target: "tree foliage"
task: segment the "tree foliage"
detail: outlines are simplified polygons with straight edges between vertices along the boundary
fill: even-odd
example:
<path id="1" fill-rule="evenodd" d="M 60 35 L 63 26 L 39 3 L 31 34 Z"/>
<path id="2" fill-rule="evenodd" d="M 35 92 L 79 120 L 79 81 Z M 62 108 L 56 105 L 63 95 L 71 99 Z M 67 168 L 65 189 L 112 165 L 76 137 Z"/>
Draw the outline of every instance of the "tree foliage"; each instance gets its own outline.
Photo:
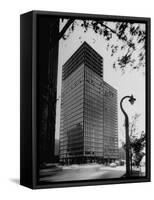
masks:
<path id="1" fill-rule="evenodd" d="M 137 132 L 137 124 L 136 126 L 139 116 L 140 118 L 140 114 L 135 114 L 132 119 L 132 121 L 129 126 L 130 132 L 130 159 L 135 166 L 139 167 L 141 162 L 141 161 L 145 155 L 146 136 L 145 132 L 143 130 L 140 134 L 140 132 Z M 123 143 L 123 148 L 126 149 L 126 145 L 127 144 Z"/>
<path id="2" fill-rule="evenodd" d="M 116 68 L 120 68 L 124 73 L 127 68 L 132 69 L 138 70 L 142 67 L 145 67 L 145 37 L 146 39 L 145 24 L 126 22 L 118 22 L 87 20 L 74 20 L 71 24 L 68 29 L 63 36 L 62 36 L 65 41 L 75 29 L 77 26 L 81 26 L 83 29 L 84 33 L 87 33 L 89 29 L 92 29 L 94 33 L 99 35 L 103 37 L 106 41 L 107 45 L 106 46 L 106 50 L 110 52 L 111 57 L 115 57 L 114 63 L 113 64 L 113 68 L 118 69 Z"/>
<path id="3" fill-rule="evenodd" d="M 145 134 L 143 131 L 140 136 L 141 137 L 132 137 L 131 140 L 132 158 L 132 160 L 135 166 L 139 167 L 140 165 L 140 163 L 145 154 L 144 150 L 145 146 L 145 142 L 146 138 L 145 139 Z"/>

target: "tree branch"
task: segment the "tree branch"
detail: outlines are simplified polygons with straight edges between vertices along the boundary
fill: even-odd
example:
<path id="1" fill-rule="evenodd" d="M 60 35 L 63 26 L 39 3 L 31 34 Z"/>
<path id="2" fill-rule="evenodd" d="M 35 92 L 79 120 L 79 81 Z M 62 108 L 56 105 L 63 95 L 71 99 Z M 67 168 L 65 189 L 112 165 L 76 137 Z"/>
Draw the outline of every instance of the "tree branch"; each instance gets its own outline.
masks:
<path id="1" fill-rule="evenodd" d="M 60 33 L 59 32 L 58 40 L 60 40 L 66 31 L 69 27 L 74 21 L 74 19 L 69 19 L 67 23 L 65 25 Z"/>
<path id="2" fill-rule="evenodd" d="M 100 21 L 97 22 L 102 26 L 103 26 L 111 31 L 112 33 L 117 34 L 117 32 L 106 25 L 102 22 Z"/>
<path id="3" fill-rule="evenodd" d="M 54 49 L 54 47 L 59 41 L 63 36 L 69 27 L 74 21 L 76 19 L 69 19 L 61 31 L 61 32 L 58 33 L 58 35 L 57 40 L 56 38 L 53 42 L 51 38 L 50 39 L 50 51 L 53 47 Z M 51 29 L 50 31 L 52 31 Z"/>

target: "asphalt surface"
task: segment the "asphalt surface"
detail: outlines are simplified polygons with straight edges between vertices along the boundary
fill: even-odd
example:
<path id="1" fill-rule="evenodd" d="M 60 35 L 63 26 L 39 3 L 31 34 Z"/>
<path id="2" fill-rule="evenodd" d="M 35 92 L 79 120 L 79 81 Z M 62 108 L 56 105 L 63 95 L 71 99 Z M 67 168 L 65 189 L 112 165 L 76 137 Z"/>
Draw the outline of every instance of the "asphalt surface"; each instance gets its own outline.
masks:
<path id="1" fill-rule="evenodd" d="M 125 174 L 126 170 L 125 166 L 118 166 L 113 168 L 99 165 L 83 165 L 85 166 L 71 165 L 73 166 L 68 166 L 60 168 L 55 168 L 42 170 L 41 172 L 41 176 L 40 181 L 50 182 L 61 181 L 66 181 L 81 180 L 100 179 L 119 178 L 121 177 Z"/>

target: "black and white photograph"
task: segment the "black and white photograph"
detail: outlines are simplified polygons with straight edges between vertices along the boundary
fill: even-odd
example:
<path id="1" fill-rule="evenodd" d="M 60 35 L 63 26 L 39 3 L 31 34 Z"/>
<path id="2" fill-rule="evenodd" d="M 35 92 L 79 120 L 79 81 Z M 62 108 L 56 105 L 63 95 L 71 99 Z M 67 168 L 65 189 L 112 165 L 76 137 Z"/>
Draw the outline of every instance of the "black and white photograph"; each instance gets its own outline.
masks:
<path id="1" fill-rule="evenodd" d="M 19 0 L 9 1 L 1 1 L 0 61 L 0 89 L 1 93 L 0 104 L 1 121 L 0 132 L 1 136 L 0 143 L 0 156 L 1 160 L 0 169 L 0 199 L 8 200 L 12 199 L 19 200 L 35 199 L 40 200 L 44 199 L 61 200 L 86 200 L 102 199 L 113 200 L 141 200 L 152 199 L 154 186 L 152 168 L 154 162 L 153 155 L 154 149 L 152 131 L 152 116 L 154 96 L 152 88 L 154 81 L 152 69 L 152 32 L 154 32 L 154 14 L 152 1 L 128 0 L 130 1 L 116 0 L 105 1 L 99 0 L 92 1 L 50 0 L 43 1 L 39 0 Z"/>
<path id="2" fill-rule="evenodd" d="M 37 185 L 43 185 L 73 183 L 93 183 L 94 180 L 103 185 L 108 181 L 122 182 L 147 180 L 149 176 L 149 158 L 150 154 L 149 147 L 149 128 L 147 122 L 148 116 L 147 112 L 148 92 L 147 80 L 148 74 L 148 58 L 147 54 L 148 48 L 148 30 L 147 21 L 143 18 L 104 16 L 68 14 L 42 14 L 36 14 L 36 102 L 36 135 L 32 136 L 36 138 L 34 147 L 36 154 L 35 154 Z"/>

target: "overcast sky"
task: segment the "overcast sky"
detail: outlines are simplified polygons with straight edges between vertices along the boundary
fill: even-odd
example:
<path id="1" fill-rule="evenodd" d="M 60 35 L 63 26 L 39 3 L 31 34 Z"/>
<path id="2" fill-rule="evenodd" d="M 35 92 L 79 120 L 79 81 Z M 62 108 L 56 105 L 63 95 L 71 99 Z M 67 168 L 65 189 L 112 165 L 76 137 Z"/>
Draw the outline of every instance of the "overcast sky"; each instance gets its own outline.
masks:
<path id="1" fill-rule="evenodd" d="M 104 80 L 112 86 L 118 91 L 118 125 L 119 147 L 121 142 L 125 140 L 125 130 L 123 125 L 124 123 L 124 117 L 120 109 L 120 101 L 123 96 L 133 94 L 136 99 L 135 105 L 132 105 L 126 100 L 123 105 L 125 109 L 129 116 L 130 122 L 133 115 L 136 113 L 142 114 L 141 115 L 138 120 L 137 125 L 138 131 L 141 132 L 142 130 L 145 131 L 145 81 L 144 68 L 142 68 L 138 71 L 132 70 L 127 70 L 123 75 L 120 69 L 117 70 L 113 69 L 113 62 L 116 57 L 111 57 L 110 53 L 107 49 L 107 43 L 104 38 L 104 37 L 94 33 L 92 29 L 89 29 L 85 34 L 81 26 L 76 26 L 75 30 L 70 35 L 66 40 L 61 39 L 59 43 L 59 53 L 58 76 L 58 88 L 57 95 L 59 99 L 57 103 L 56 129 L 56 138 L 59 138 L 60 122 L 60 109 L 61 97 L 60 99 L 61 93 L 61 84 L 62 66 L 79 47 L 85 40 L 89 44 L 103 57 L 104 61 L 103 65 L 104 76 Z M 116 44 L 117 40 L 116 36 L 113 36 L 112 43 Z M 107 23 L 110 27 L 114 27 L 114 22 Z M 60 29 L 61 29 L 65 22 L 60 24 Z M 80 24 L 80 21 L 77 22 Z M 144 25 L 141 26 L 144 28 Z"/>

